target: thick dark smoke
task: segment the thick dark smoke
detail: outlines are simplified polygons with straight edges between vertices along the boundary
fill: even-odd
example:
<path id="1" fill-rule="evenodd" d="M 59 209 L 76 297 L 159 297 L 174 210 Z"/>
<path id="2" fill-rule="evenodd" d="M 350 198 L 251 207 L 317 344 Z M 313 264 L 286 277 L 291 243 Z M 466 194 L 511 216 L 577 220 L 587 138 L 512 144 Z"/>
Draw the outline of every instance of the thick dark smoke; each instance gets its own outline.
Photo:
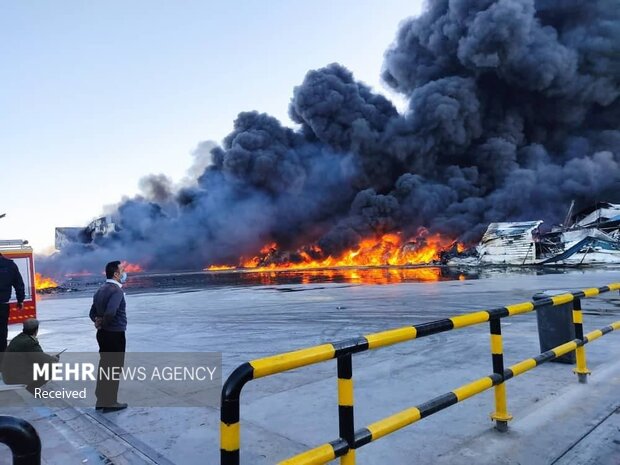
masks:
<path id="1" fill-rule="evenodd" d="M 407 110 L 400 114 L 391 102 L 359 81 L 344 67 L 336 63 L 308 73 L 301 85 L 294 89 L 289 112 L 298 129 L 287 128 L 270 115 L 253 112 L 240 113 L 231 132 L 217 148 L 202 143 L 193 173 L 179 188 L 162 174 L 142 180 L 143 195 L 124 202 L 112 213 L 118 232 L 96 240 L 93 246 L 72 245 L 44 262 L 44 268 L 56 272 L 98 269 L 108 259 L 122 257 L 151 269 L 196 269 L 212 264 L 237 264 L 240 256 L 254 256 L 266 243 L 275 242 L 286 251 L 318 243 L 324 256 L 337 256 L 369 235 L 392 231 L 415 234 L 421 226 L 466 242 L 477 240 L 490 221 L 544 219 L 549 226 L 562 220 L 571 199 L 580 207 L 599 200 L 620 201 L 620 0 L 430 0 L 424 14 L 404 22 L 385 56 L 382 80 L 408 100 Z"/>

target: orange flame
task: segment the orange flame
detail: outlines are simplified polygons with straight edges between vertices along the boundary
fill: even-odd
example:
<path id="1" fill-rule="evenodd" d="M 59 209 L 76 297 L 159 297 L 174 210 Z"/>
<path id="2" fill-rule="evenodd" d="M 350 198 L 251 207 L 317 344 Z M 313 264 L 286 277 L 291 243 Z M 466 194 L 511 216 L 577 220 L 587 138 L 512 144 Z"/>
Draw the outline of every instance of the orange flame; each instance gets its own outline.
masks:
<path id="1" fill-rule="evenodd" d="M 353 283 L 374 284 L 384 284 L 397 283 L 409 281 L 439 281 L 441 278 L 441 272 L 439 267 L 422 267 L 420 268 L 379 268 L 364 270 L 363 274 L 355 270 L 343 270 L 346 280 Z"/>
<path id="2" fill-rule="evenodd" d="M 236 268 L 237 267 L 225 265 L 212 265 L 207 268 L 206 268 L 202 271 L 219 271 L 232 270 Z"/>
<path id="3" fill-rule="evenodd" d="M 52 278 L 43 276 L 43 275 L 39 273 L 35 273 L 35 288 L 36 290 L 40 290 L 59 287 L 58 286 L 58 284 Z"/>
<path id="4" fill-rule="evenodd" d="M 282 254 L 276 243 L 269 243 L 263 247 L 258 255 L 251 258 L 241 258 L 239 267 L 260 271 L 283 269 L 287 270 L 344 267 L 371 267 L 415 265 L 432 263 L 440 258 L 440 253 L 454 246 L 454 241 L 437 234 L 427 235 L 423 233 L 416 238 L 405 240 L 397 233 L 388 233 L 376 238 L 367 238 L 362 240 L 357 248 L 348 251 L 336 258 L 330 256 L 323 259 L 314 259 L 313 257 L 324 255 L 319 247 L 315 245 L 298 251 L 293 254 L 294 260 L 282 260 L 283 256 L 292 256 Z M 231 265 L 213 265 L 205 269 L 211 271 L 235 269 Z M 424 275 L 430 280 L 438 279 L 435 274 L 429 274 Z M 463 244 L 457 244 L 457 249 L 462 250 Z"/>
<path id="5" fill-rule="evenodd" d="M 124 269 L 127 273 L 138 273 L 143 272 L 143 269 L 141 265 L 137 264 L 133 264 L 126 261 L 123 261 L 121 264 Z"/>

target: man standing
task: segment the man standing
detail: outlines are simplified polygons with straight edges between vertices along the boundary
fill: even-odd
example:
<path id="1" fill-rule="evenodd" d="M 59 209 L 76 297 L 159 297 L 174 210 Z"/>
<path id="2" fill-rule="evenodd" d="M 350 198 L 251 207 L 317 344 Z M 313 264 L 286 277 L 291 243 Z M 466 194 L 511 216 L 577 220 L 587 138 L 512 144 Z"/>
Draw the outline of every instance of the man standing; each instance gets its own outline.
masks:
<path id="1" fill-rule="evenodd" d="M 110 374 L 115 367 L 124 367 L 124 362 L 126 343 L 125 334 L 127 322 L 126 313 L 126 305 L 122 286 L 126 280 L 127 276 L 120 261 L 112 261 L 105 266 L 106 281 L 95 293 L 90 312 L 90 318 L 95 324 L 100 355 L 97 383 L 95 394 L 97 398 L 96 409 L 101 410 L 105 413 L 121 410 L 127 408 L 127 403 L 119 403 L 117 399 L 119 386 L 119 380 L 113 376 L 103 376 L 102 372 Z"/>
<path id="2" fill-rule="evenodd" d="M 17 307 L 20 311 L 23 307 L 23 302 L 25 298 L 25 289 L 22 277 L 16 264 L 12 260 L 5 258 L 0 252 L 0 365 L 1 367 L 2 358 L 7 346 L 8 323 L 9 313 L 9 302 L 12 292 L 12 287 L 15 291 L 17 300 Z"/>

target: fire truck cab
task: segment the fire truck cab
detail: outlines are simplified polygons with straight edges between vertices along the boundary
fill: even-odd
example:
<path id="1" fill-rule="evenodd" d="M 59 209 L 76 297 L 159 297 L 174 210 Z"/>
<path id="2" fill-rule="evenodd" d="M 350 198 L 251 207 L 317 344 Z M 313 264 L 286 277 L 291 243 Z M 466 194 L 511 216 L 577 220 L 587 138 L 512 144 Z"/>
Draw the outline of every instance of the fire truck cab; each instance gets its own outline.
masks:
<path id="1" fill-rule="evenodd" d="M 13 324 L 22 322 L 27 319 L 36 317 L 36 299 L 35 276 L 33 250 L 24 240 L 0 240 L 0 253 L 7 258 L 15 262 L 23 279 L 25 287 L 25 297 L 22 310 L 18 310 L 16 303 L 17 302 L 14 288 L 9 303 L 9 324 Z"/>

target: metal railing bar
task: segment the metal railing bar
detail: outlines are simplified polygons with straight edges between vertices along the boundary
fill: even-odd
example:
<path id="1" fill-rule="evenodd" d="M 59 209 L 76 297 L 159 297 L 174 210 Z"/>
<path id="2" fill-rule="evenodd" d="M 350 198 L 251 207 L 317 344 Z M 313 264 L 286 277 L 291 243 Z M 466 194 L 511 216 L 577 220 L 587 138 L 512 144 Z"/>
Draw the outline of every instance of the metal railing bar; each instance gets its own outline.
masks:
<path id="1" fill-rule="evenodd" d="M 453 405 L 483 392 L 498 384 L 520 375 L 554 359 L 564 355 L 615 330 L 620 329 L 620 320 L 600 329 L 588 333 L 583 340 L 575 339 L 536 356 L 519 362 L 504 370 L 504 376 L 494 373 L 461 386 L 449 392 L 436 397 L 417 406 L 411 407 L 371 424 L 355 432 L 355 449 L 359 448 Z M 315 450 L 323 450 L 328 444 L 324 444 L 316 448 L 290 458 L 279 463 L 279 465 L 319 465 L 327 462 L 318 461 L 307 461 L 313 456 Z M 334 456 L 338 457 L 348 452 L 348 448 L 334 451 Z"/>

